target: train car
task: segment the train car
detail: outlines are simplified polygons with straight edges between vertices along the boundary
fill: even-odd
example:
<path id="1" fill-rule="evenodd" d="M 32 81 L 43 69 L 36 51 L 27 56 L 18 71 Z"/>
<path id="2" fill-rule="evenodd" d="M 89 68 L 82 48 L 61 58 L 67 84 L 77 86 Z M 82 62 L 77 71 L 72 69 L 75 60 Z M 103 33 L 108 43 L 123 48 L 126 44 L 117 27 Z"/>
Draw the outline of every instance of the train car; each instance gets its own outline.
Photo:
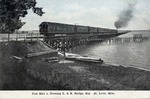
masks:
<path id="1" fill-rule="evenodd" d="M 98 33 L 104 34 L 107 33 L 117 33 L 117 30 L 113 29 L 102 28 L 98 28 Z"/>
<path id="2" fill-rule="evenodd" d="M 48 32 L 48 24 L 46 22 L 42 22 L 39 26 L 40 35 L 41 34 L 49 33 Z"/>
<path id="3" fill-rule="evenodd" d="M 92 33 L 97 33 L 97 28 L 93 27 L 88 27 L 89 29 L 89 31 L 87 32 Z"/>
<path id="4" fill-rule="evenodd" d="M 99 33 L 103 34 L 104 33 L 106 32 L 104 28 L 98 28 Z"/>
<path id="5" fill-rule="evenodd" d="M 39 25 L 40 33 L 41 34 L 47 36 L 54 36 L 56 34 L 64 34 L 69 35 L 76 34 L 87 33 L 91 33 L 89 34 L 94 33 L 102 33 L 100 34 L 107 33 L 117 33 L 117 30 L 111 29 L 101 28 L 86 26 L 76 25 L 64 24 L 60 23 L 48 22 L 43 22 Z"/>
<path id="6" fill-rule="evenodd" d="M 39 25 L 40 33 L 44 35 L 47 34 L 58 34 L 61 33 L 59 34 L 64 33 L 74 33 L 75 31 L 75 26 L 74 25 L 64 24 L 59 23 L 47 22 L 43 22 Z"/>
<path id="7" fill-rule="evenodd" d="M 46 34 L 54 34 L 65 33 L 69 33 L 67 34 L 71 33 L 69 34 L 74 33 L 84 33 L 88 32 L 88 27 L 87 26 L 73 25 L 65 24 L 57 23 L 47 22 L 43 22 L 39 25 L 40 33 L 45 35 Z"/>
<path id="8" fill-rule="evenodd" d="M 88 27 L 86 26 L 82 26 L 76 25 L 77 31 L 77 33 L 88 33 Z"/>
<path id="9" fill-rule="evenodd" d="M 101 28 L 99 28 L 97 29 L 98 33 L 103 33 L 103 29 Z"/>
<path id="10" fill-rule="evenodd" d="M 107 32 L 110 33 L 118 33 L 117 30 L 111 29 L 107 29 Z"/>

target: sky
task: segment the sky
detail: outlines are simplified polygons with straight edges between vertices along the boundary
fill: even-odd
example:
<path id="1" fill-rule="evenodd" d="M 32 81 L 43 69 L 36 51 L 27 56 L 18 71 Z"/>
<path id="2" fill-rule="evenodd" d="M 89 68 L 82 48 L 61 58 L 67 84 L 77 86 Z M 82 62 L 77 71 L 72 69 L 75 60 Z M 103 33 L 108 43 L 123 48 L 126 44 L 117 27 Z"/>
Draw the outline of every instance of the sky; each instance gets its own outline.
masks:
<path id="1" fill-rule="evenodd" d="M 150 29 L 150 0 L 37 0 L 37 6 L 39 7 L 43 7 L 43 10 L 45 13 L 42 17 L 35 14 L 30 10 L 28 11 L 28 15 L 24 18 L 22 18 L 22 21 L 27 23 L 20 29 L 23 30 L 38 30 L 39 28 L 39 24 L 44 21 L 50 22 L 54 22 L 70 24 L 75 24 L 79 25 L 92 26 L 106 28 L 110 28 L 115 29 L 114 22 L 117 20 L 120 13 L 127 8 L 128 4 L 129 3 L 133 2 L 137 2 L 134 8 L 133 14 L 133 18 L 130 21 L 127 27 L 122 28 L 122 29 L 129 30 L 136 30 L 134 29 L 145 30 Z"/>

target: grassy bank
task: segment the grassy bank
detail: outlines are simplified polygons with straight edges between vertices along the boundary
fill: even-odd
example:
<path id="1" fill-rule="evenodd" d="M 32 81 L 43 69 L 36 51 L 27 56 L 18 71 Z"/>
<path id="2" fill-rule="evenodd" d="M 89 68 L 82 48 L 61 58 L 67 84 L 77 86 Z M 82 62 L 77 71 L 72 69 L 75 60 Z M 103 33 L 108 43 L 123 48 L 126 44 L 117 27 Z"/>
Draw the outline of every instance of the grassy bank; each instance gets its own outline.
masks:
<path id="1" fill-rule="evenodd" d="M 13 63 L 13 65 L 11 61 L 11 65 L 9 63 L 2 66 L 1 67 L 3 72 L 1 72 L 1 78 L 3 82 L 0 83 L 1 85 L 1 89 L 11 89 L 15 90 L 16 89 L 37 90 L 89 90 L 145 90 L 150 89 L 149 79 L 150 77 L 150 73 L 147 71 L 145 71 L 128 67 L 116 66 L 90 66 L 86 64 L 80 63 L 82 64 L 76 63 L 57 63 L 55 64 L 47 63 L 39 61 L 33 61 L 31 62 L 30 61 L 17 65 L 20 66 L 25 66 L 25 71 L 21 72 L 17 72 L 16 70 L 20 70 L 22 68 L 16 68 L 17 64 L 15 63 Z M 10 67 L 14 66 L 14 64 L 15 64 L 15 69 Z"/>
<path id="2" fill-rule="evenodd" d="M 32 49 L 33 53 L 35 48 L 36 52 L 41 51 L 35 46 L 39 45 L 38 46 L 39 49 L 41 44 L 37 44 L 33 46 L 28 47 L 30 46 L 28 44 L 22 43 L 22 47 L 13 47 L 14 45 L 6 47 L 1 46 L 0 69 L 0 89 L 3 90 L 149 90 L 150 88 L 150 72 L 148 71 L 138 69 L 130 67 L 116 66 L 105 64 L 100 65 L 94 64 L 89 64 L 81 62 L 65 60 L 64 58 L 61 58 L 61 61 L 57 63 L 49 63 L 44 61 L 42 58 L 46 56 L 41 56 L 37 58 L 26 59 L 26 54 L 25 56 L 24 52 L 28 53 Z M 12 55 L 19 55 L 22 59 L 22 61 L 17 61 L 11 58 Z M 23 53 L 19 52 L 18 52 L 14 49 L 18 49 L 19 48 L 22 52 Z M 20 44 L 16 45 L 14 46 L 20 46 Z M 45 47 L 41 47 L 44 49 L 45 51 Z M 8 54 L 1 53 L 3 52 L 4 52 Z M 24 48 L 23 50 L 21 49 Z"/>
<path id="3" fill-rule="evenodd" d="M 82 63 L 78 63 L 74 62 L 76 63 L 61 63 L 45 65 L 36 67 L 34 66 L 35 64 L 32 65 L 32 69 L 28 69 L 30 70 L 28 72 L 35 78 L 43 80 L 47 82 L 52 86 L 56 87 L 57 90 L 57 87 L 55 86 L 59 86 L 59 88 L 64 90 L 64 89 L 83 90 L 145 90 L 150 89 L 150 72 L 129 67 L 117 66 L 110 66 L 112 65 L 107 66 L 104 64 L 103 66 L 93 65 L 93 66 L 86 64 Z M 43 63 L 41 62 L 40 62 L 36 64 Z M 50 70 L 46 69 L 49 68 L 50 68 Z"/>

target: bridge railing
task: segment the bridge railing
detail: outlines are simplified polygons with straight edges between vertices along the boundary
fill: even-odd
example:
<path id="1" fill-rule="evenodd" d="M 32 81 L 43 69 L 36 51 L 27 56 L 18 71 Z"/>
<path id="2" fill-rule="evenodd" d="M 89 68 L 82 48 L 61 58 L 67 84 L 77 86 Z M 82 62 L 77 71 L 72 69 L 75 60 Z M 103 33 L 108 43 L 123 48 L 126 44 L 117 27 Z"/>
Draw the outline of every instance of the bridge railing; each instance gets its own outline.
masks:
<path id="1" fill-rule="evenodd" d="M 41 35 L 38 33 L 15 33 L 11 34 L 0 34 L 0 42 L 14 41 L 29 41 L 32 40 L 30 41 L 37 40 L 43 40 L 43 35 Z"/>

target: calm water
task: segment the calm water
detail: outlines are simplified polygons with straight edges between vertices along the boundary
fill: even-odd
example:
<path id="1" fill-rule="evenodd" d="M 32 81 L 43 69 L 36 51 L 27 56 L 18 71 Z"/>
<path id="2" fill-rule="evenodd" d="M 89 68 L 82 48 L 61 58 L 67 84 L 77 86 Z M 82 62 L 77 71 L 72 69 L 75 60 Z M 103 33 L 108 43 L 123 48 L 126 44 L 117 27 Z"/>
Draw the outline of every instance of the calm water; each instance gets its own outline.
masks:
<path id="1" fill-rule="evenodd" d="M 150 41 L 138 42 L 121 42 L 123 43 L 117 42 L 110 42 L 112 43 L 105 41 L 107 42 L 102 43 L 98 43 L 90 45 L 85 45 L 74 48 L 75 49 L 71 52 L 78 54 L 85 55 L 89 56 L 102 58 L 104 61 L 113 64 L 120 64 L 120 65 L 136 67 L 140 68 L 149 69 L 150 71 Z"/>

